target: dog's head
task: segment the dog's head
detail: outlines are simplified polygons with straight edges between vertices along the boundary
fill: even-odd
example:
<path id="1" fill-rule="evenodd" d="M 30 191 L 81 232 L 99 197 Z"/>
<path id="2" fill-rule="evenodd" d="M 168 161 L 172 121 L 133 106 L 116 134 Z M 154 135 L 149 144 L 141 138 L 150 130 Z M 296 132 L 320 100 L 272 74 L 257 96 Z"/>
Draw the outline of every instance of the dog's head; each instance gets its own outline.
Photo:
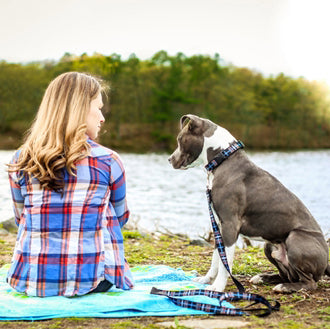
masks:
<path id="1" fill-rule="evenodd" d="M 204 144 L 204 136 L 212 136 L 217 127 L 218 126 L 210 121 L 199 117 L 194 115 L 188 114 L 181 117 L 180 122 L 181 131 L 179 133 L 177 139 L 178 146 L 177 148 L 170 157 L 169 161 L 172 165 L 174 169 L 187 169 L 195 166 L 201 163 L 194 163 L 200 156 L 202 152 Z"/>
<path id="2" fill-rule="evenodd" d="M 174 169 L 186 169 L 197 166 L 202 164 L 206 165 L 213 157 L 223 149 L 227 148 L 235 139 L 227 130 L 215 124 L 211 121 L 194 115 L 188 114 L 181 117 L 180 122 L 181 131 L 179 133 L 177 139 L 178 147 L 169 158 L 169 161 L 172 165 Z"/>

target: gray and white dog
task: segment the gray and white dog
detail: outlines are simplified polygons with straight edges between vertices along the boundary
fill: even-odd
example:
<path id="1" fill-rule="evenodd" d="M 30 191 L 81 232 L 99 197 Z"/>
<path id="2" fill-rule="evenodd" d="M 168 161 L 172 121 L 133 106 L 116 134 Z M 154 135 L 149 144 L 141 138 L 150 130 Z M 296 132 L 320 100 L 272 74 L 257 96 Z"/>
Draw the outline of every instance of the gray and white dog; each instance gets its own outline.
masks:
<path id="1" fill-rule="evenodd" d="M 265 240 L 264 252 L 269 261 L 277 267 L 279 274 L 264 274 L 255 276 L 251 279 L 251 283 L 270 283 L 277 284 L 273 290 L 277 292 L 289 293 L 303 288 L 311 290 L 317 287 L 316 282 L 325 274 L 330 275 L 330 265 L 328 264 L 329 250 L 323 234 L 318 224 L 309 211 L 300 200 L 274 177 L 254 164 L 240 148 L 220 165 L 208 174 L 208 187 L 211 191 L 214 213 L 220 227 L 230 268 L 233 262 L 235 243 L 240 235 Z M 225 129 L 208 120 L 189 114 L 181 118 L 181 130 L 177 138 L 178 147 L 170 157 L 169 161 L 175 169 L 186 169 L 202 165 L 206 165 L 223 150 L 236 142 L 235 138 Z M 213 254 L 211 267 L 206 276 L 196 279 L 210 285 L 208 289 L 223 291 L 226 285 L 228 274 L 221 261 L 216 248 Z"/>

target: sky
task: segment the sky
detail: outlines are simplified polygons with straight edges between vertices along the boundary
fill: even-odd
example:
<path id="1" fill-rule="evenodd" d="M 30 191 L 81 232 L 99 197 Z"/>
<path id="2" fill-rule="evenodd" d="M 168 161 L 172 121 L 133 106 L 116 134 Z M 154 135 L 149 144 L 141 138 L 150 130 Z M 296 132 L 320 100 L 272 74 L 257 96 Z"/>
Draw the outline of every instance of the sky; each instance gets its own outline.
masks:
<path id="1" fill-rule="evenodd" d="M 171 56 L 181 52 L 188 56 L 199 54 L 214 56 L 217 52 L 225 63 L 241 67 L 247 67 L 268 76 L 283 73 L 295 78 L 301 76 L 309 80 L 319 80 L 330 84 L 330 18 L 330 0 L 142 0 L 0 0 L 0 60 L 23 63 L 42 60 L 58 60 L 67 52 L 75 55 L 100 53 L 106 55 L 117 53 L 125 60 L 134 52 L 139 59 L 150 59 L 157 51 L 166 50 Z"/>

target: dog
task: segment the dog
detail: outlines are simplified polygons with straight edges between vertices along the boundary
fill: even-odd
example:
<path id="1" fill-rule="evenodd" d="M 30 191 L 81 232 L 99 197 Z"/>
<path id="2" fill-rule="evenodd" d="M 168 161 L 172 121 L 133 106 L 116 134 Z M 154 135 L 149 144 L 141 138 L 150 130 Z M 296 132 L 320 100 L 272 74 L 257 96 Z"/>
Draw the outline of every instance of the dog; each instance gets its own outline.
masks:
<path id="1" fill-rule="evenodd" d="M 317 288 L 316 282 L 325 274 L 330 277 L 329 250 L 323 234 L 320 227 L 309 211 L 299 199 L 270 174 L 257 166 L 250 160 L 243 149 L 239 149 L 212 171 L 208 171 L 208 187 L 211 191 L 213 211 L 219 226 L 223 239 L 230 269 L 233 263 L 235 244 L 240 234 L 250 238 L 261 239 L 265 241 L 264 248 L 265 255 L 271 263 L 277 267 L 279 274 L 263 274 L 254 276 L 250 281 L 255 284 L 260 283 L 275 284 L 274 292 L 289 293 L 303 289 L 312 290 Z M 208 164 L 221 152 L 238 141 L 225 129 L 208 120 L 189 114 L 183 116 L 180 121 L 181 129 L 177 138 L 178 146 L 168 159 L 174 169 L 185 169 Z M 207 288 L 211 290 L 223 291 L 226 285 L 228 274 L 220 259 L 216 247 L 213 253 L 211 268 L 204 277 L 196 278 L 199 282 L 210 284 Z"/>

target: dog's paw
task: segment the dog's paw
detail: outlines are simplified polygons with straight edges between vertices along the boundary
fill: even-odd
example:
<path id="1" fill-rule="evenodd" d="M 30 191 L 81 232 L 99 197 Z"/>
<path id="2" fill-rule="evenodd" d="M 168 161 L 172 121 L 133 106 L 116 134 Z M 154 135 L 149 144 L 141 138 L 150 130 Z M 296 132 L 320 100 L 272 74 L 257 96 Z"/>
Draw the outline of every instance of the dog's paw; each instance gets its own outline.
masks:
<path id="1" fill-rule="evenodd" d="M 256 275 L 252 277 L 249 281 L 250 283 L 255 284 L 260 284 L 264 282 L 262 276 L 258 275 Z"/>
<path id="2" fill-rule="evenodd" d="M 197 277 L 193 279 L 193 281 L 198 282 L 204 284 L 209 284 L 211 281 L 210 277 L 206 276 L 201 276 L 203 277 Z"/>
<path id="3" fill-rule="evenodd" d="M 314 290 L 317 288 L 317 284 L 315 281 L 312 281 L 308 282 L 299 282 L 287 283 L 283 283 L 276 285 L 273 289 L 274 292 L 281 293 L 292 293 L 298 291 L 302 289 L 307 290 Z"/>
<path id="4" fill-rule="evenodd" d="M 300 286 L 300 284 L 290 283 L 280 283 L 282 284 L 277 284 L 273 289 L 274 292 L 287 294 L 295 292 L 299 290 Z"/>
<path id="5" fill-rule="evenodd" d="M 291 289 L 290 285 L 284 284 L 281 283 L 281 284 L 276 285 L 273 289 L 274 292 L 281 293 L 290 293 L 296 291 L 293 289 Z"/>

